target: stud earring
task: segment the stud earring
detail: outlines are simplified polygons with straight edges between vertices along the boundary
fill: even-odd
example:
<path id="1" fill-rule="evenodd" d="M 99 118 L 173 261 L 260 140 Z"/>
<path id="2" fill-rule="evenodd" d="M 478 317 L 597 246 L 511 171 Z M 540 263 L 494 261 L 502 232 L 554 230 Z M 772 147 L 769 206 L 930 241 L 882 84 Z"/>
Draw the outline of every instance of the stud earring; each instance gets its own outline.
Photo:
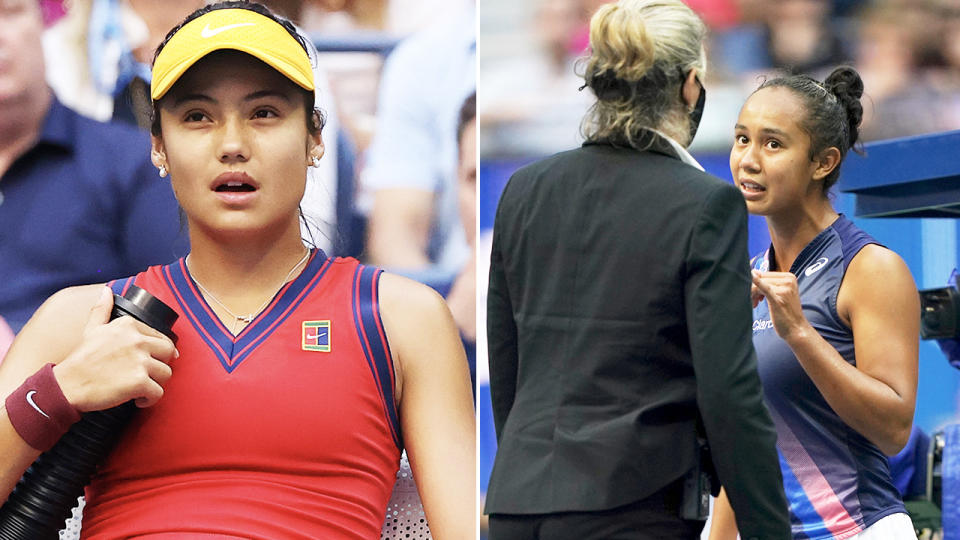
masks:
<path id="1" fill-rule="evenodd" d="M 167 176 L 167 171 L 164 165 L 160 165 L 158 169 L 159 177 L 163 178 Z"/>
<path id="2" fill-rule="evenodd" d="M 312 159 L 312 166 L 315 167 L 319 167 L 320 165 L 320 158 L 316 156 L 313 156 Z"/>

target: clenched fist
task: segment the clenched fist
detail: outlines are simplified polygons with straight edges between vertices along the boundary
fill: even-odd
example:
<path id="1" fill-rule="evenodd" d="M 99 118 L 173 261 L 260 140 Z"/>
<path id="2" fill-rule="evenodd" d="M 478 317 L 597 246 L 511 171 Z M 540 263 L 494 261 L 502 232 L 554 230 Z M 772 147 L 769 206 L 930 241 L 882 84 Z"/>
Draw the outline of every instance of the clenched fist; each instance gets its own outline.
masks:
<path id="1" fill-rule="evenodd" d="M 751 297 L 754 308 L 761 300 L 766 299 L 773 324 L 778 336 L 788 342 L 800 332 L 809 329 L 810 325 L 803 313 L 798 288 L 797 279 L 795 275 L 789 272 L 761 272 L 757 270 L 751 270 L 752 278 Z"/>

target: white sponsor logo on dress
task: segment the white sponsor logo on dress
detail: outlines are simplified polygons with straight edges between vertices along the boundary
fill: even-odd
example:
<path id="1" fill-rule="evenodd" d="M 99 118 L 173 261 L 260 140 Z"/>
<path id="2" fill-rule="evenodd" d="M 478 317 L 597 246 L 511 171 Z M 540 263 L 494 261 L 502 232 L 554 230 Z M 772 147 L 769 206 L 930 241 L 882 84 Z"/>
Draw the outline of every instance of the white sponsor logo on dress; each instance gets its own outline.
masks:
<path id="1" fill-rule="evenodd" d="M 758 319 L 753 322 L 753 326 L 752 328 L 754 332 L 757 332 L 769 329 L 773 327 L 772 319 L 762 320 L 763 319 Z"/>
<path id="2" fill-rule="evenodd" d="M 804 272 L 805 276 L 809 276 L 816 272 L 826 265 L 829 259 L 825 257 L 821 257 L 813 264 L 806 268 Z"/>

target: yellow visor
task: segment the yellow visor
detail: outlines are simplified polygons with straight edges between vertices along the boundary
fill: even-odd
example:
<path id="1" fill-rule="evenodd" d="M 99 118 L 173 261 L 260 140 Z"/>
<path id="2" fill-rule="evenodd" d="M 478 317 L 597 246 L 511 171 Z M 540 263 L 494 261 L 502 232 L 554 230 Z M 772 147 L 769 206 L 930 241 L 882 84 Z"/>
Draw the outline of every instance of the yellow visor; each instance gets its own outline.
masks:
<path id="1" fill-rule="evenodd" d="M 277 22 L 261 14 L 245 9 L 222 9 L 211 11 L 194 19 L 179 29 L 166 44 L 156 59 L 152 73 L 151 96 L 154 101 L 164 96 L 177 80 L 196 62 L 213 51 L 228 49 L 249 53 L 278 71 L 299 86 L 309 91 L 314 91 L 314 81 L 312 67 L 307 53 L 292 35 Z"/>

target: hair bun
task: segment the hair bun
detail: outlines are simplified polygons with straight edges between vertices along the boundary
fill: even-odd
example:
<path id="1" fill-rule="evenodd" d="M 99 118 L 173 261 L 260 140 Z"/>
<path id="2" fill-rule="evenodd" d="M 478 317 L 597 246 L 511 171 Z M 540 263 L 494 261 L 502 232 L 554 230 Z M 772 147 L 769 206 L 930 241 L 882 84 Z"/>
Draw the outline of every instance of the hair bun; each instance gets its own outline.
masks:
<path id="1" fill-rule="evenodd" d="M 859 135 L 859 128 L 863 115 L 863 109 L 860 99 L 863 95 L 864 87 L 863 82 L 858 72 L 851 67 L 842 66 L 835 69 L 825 80 L 824 85 L 827 90 L 836 96 L 846 112 L 849 129 L 849 144 L 852 148 Z"/>
<path id="2" fill-rule="evenodd" d="M 862 80 L 857 71 L 851 67 L 846 66 L 842 66 L 835 69 L 825 80 L 825 87 L 830 91 L 839 97 L 848 96 L 855 99 L 859 99 L 862 97 L 864 88 Z"/>

